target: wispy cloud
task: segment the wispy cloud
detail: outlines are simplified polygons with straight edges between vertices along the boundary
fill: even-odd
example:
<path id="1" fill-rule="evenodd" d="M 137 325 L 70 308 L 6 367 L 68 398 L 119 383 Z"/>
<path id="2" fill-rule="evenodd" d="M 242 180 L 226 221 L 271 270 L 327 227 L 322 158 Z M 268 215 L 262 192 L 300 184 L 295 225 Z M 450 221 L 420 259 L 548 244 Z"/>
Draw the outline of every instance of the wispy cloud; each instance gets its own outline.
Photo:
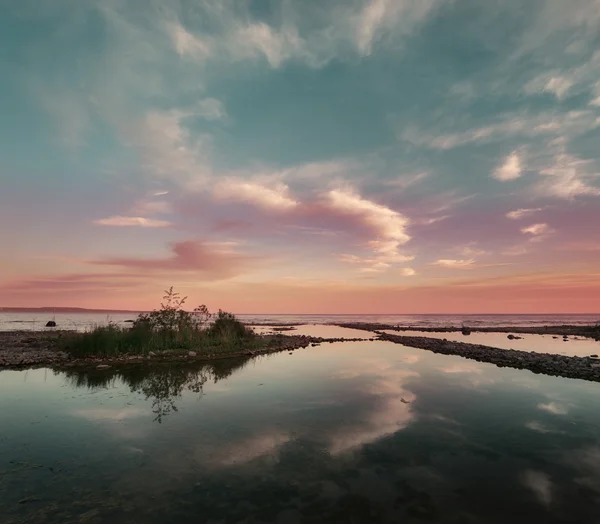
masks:
<path id="1" fill-rule="evenodd" d="M 531 242 L 539 242 L 545 239 L 555 231 L 545 223 L 538 223 L 522 228 L 521 231 L 522 233 L 531 237 Z"/>
<path id="2" fill-rule="evenodd" d="M 452 269 L 473 269 L 475 266 L 475 259 L 439 259 L 433 264 L 442 267 Z"/>
<path id="3" fill-rule="evenodd" d="M 562 153 L 553 158 L 553 164 L 540 170 L 542 176 L 534 188 L 535 195 L 546 196 L 565 199 L 573 199 L 577 197 L 586 195 L 593 196 L 600 196 L 600 173 L 593 169 L 594 163 L 589 160 L 583 160 L 566 153 Z"/>
<path id="4" fill-rule="evenodd" d="M 192 241 L 175 242 L 171 247 L 172 255 L 164 258 L 133 258 L 117 257 L 94 260 L 89 262 L 96 265 L 117 267 L 143 271 L 151 271 L 162 270 L 191 272 L 206 279 L 215 280 L 229 278 L 242 272 L 252 263 L 253 258 L 238 253 L 229 246 L 221 244 L 217 245 L 208 242 Z"/>
<path id="5" fill-rule="evenodd" d="M 356 31 L 355 40 L 357 49 L 361 55 L 366 56 L 372 53 L 374 44 L 389 32 L 397 35 L 409 33 L 428 16 L 432 9 L 442 3 L 437 0 L 367 0 L 364 6 L 356 16 Z"/>
<path id="6" fill-rule="evenodd" d="M 506 213 L 506 217 L 513 220 L 517 220 L 528 217 L 542 210 L 542 208 L 522 208 Z"/>
<path id="7" fill-rule="evenodd" d="M 169 221 L 133 216 L 115 216 L 96 220 L 93 223 L 100 225 L 118 227 L 133 227 L 156 228 L 163 228 L 171 226 L 173 224 Z"/>
<path id="8" fill-rule="evenodd" d="M 494 116 L 494 122 L 488 125 L 444 134 L 434 134 L 413 128 L 402 129 L 399 134 L 399 138 L 420 146 L 425 146 L 433 149 L 448 150 L 475 143 L 487 143 L 510 138 L 524 137 L 528 138 L 541 137 L 566 136 L 571 138 L 600 127 L 600 122 L 593 111 L 583 110 L 579 111 L 558 112 L 554 111 L 529 116 L 517 115 L 505 115 L 501 117 Z"/>
<path id="9" fill-rule="evenodd" d="M 274 181 L 256 181 L 232 178 L 217 182 L 213 190 L 214 196 L 219 199 L 247 202 L 267 210 L 282 211 L 289 210 L 297 206 L 299 203 L 290 196 L 289 187 L 282 182 Z"/>

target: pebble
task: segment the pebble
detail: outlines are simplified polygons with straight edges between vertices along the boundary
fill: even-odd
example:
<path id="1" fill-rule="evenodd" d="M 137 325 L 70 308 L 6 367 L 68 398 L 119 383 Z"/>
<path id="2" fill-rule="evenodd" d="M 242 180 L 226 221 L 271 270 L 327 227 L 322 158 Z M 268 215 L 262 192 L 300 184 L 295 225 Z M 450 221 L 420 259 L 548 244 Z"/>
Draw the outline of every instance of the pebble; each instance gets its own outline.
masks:
<path id="1" fill-rule="evenodd" d="M 197 355 L 197 353 L 193 351 L 189 351 L 188 354 L 188 356 L 192 357 L 196 357 Z"/>

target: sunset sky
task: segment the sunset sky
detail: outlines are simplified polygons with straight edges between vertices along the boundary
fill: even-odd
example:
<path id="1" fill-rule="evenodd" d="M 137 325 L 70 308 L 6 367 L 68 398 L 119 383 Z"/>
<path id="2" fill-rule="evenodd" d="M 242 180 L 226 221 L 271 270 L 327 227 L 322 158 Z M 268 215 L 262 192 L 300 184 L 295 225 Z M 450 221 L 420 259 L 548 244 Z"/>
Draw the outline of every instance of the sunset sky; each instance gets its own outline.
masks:
<path id="1" fill-rule="evenodd" d="M 600 313 L 600 0 L 254 0 L 146 0 L 2 0 L 0 34 L 0 306 L 64 306 L 129 309 L 153 308 L 170 284 L 196 304 L 246 313 Z"/>

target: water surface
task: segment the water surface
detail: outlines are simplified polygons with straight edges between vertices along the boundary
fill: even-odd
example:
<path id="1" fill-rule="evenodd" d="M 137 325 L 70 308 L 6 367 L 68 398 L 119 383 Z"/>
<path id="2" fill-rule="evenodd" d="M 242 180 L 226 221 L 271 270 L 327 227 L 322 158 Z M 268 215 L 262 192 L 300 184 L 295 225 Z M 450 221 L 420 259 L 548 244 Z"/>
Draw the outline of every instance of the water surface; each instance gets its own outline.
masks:
<path id="1" fill-rule="evenodd" d="M 392 330 L 383 330 L 382 332 L 392 335 L 405 336 L 417 336 L 484 345 L 505 349 L 509 349 L 573 356 L 587 357 L 593 354 L 600 355 L 600 342 L 590 338 L 569 336 L 565 342 L 562 337 L 550 335 L 526 334 L 515 334 L 519 339 L 508 339 L 508 333 L 478 332 L 473 332 L 469 335 L 464 335 L 459 332 L 398 331 Z"/>
<path id="2" fill-rule="evenodd" d="M 378 341 L 329 344 L 252 360 L 222 360 L 211 365 L 135 367 L 122 371 L 54 373 L 44 369 L 0 372 L 0 522 L 186 523 L 335 522 L 554 523 L 593 523 L 600 512 L 600 384 L 539 375 Z"/>

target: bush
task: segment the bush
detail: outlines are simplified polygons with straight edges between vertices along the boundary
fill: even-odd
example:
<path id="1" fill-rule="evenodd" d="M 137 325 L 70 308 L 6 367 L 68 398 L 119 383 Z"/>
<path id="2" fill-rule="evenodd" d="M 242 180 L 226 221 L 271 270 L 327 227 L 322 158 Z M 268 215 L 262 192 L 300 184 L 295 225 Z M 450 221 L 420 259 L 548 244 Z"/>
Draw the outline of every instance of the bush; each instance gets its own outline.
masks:
<path id="1" fill-rule="evenodd" d="M 99 326 L 88 332 L 66 337 L 61 348 L 77 357 L 92 355 L 112 356 L 126 353 L 145 354 L 152 351 L 179 349 L 183 350 L 208 348 L 226 350 L 239 346 L 243 342 L 249 342 L 255 339 L 255 334 L 242 323 L 232 314 L 219 310 L 213 323 L 209 324 L 212 315 L 204 304 L 189 312 L 182 309 L 188 297 L 182 297 L 171 288 L 165 292 L 160 309 L 148 313 L 140 314 L 129 329 L 110 324 L 106 326 Z"/>

